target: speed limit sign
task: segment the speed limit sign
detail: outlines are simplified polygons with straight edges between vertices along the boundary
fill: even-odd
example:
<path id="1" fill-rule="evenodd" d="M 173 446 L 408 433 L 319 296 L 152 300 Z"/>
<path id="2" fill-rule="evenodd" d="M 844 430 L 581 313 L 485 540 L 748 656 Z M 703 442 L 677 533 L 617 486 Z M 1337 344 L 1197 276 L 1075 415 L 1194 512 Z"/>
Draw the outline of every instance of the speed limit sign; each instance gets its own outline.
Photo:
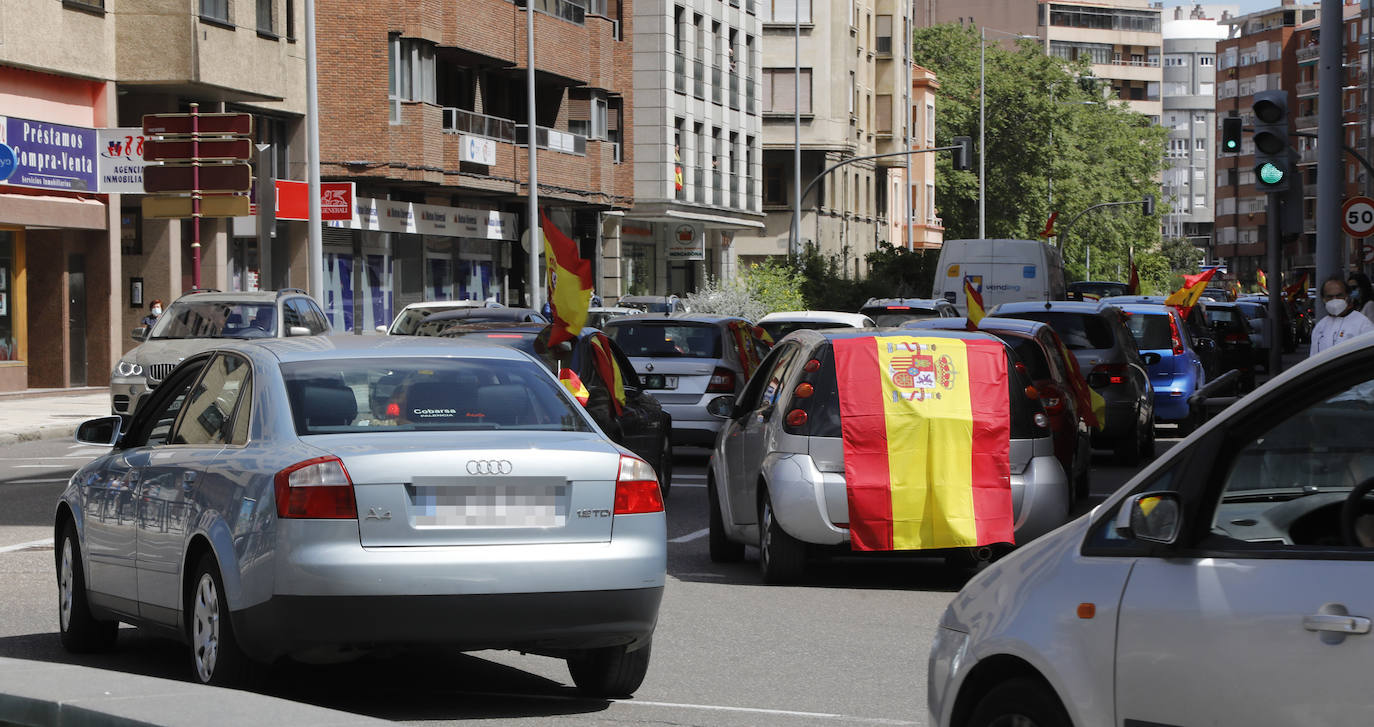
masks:
<path id="1" fill-rule="evenodd" d="M 1358 196 L 1347 200 L 1343 206 L 1341 216 L 1343 230 L 1352 237 L 1359 238 L 1364 238 L 1374 234 L 1374 199 L 1362 196 Z"/>

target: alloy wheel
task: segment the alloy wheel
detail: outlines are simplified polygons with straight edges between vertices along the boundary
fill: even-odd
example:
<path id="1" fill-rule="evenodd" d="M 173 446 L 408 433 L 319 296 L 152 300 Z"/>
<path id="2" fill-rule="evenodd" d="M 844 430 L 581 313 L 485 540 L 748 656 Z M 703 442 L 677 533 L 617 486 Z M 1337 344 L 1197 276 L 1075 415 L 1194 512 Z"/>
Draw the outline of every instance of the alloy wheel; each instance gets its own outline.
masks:
<path id="1" fill-rule="evenodd" d="M 73 560 L 72 543 L 70 538 L 64 538 L 59 578 L 59 604 L 60 622 L 62 630 L 66 631 L 70 628 L 73 605 L 74 593 Z"/>
<path id="2" fill-rule="evenodd" d="M 214 580 L 209 573 L 203 573 L 194 594 L 192 636 L 195 665 L 201 682 L 209 682 L 214 674 L 219 650 L 220 624 L 221 615 L 218 595 Z"/>

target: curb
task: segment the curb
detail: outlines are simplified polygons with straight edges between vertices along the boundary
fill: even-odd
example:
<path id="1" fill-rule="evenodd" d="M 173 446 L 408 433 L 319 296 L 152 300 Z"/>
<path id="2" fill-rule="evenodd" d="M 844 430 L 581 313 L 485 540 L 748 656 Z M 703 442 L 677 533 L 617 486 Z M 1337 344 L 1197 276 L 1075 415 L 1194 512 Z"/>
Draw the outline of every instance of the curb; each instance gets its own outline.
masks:
<path id="1" fill-rule="evenodd" d="M 30 429 L 18 432 L 0 432 L 0 445 L 6 445 L 32 441 L 70 438 L 74 441 L 75 431 L 79 422 L 73 423 L 64 422 L 62 423 L 43 424 Z"/>

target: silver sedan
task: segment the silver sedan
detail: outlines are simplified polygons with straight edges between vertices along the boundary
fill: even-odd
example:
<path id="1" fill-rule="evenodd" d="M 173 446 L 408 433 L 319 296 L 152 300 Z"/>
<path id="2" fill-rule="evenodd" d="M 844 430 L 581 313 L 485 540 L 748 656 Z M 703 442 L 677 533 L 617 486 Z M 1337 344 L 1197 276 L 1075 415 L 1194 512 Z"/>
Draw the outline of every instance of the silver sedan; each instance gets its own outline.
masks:
<path id="1" fill-rule="evenodd" d="M 188 642 L 197 679 L 214 684 L 241 682 L 258 664 L 289 656 L 315 661 L 344 658 L 377 647 L 442 644 L 465 650 L 502 648 L 566 658 L 574 683 L 587 694 L 628 697 L 644 678 L 665 577 L 666 547 L 663 502 L 652 466 L 609 440 L 543 366 L 520 351 L 462 340 L 348 336 L 227 344 L 185 360 L 130 420 L 110 417 L 83 423 L 77 439 L 114 445 L 112 450 L 75 473 L 57 505 L 55 521 L 62 644 L 72 651 L 89 651 L 113 646 L 120 620 Z"/>

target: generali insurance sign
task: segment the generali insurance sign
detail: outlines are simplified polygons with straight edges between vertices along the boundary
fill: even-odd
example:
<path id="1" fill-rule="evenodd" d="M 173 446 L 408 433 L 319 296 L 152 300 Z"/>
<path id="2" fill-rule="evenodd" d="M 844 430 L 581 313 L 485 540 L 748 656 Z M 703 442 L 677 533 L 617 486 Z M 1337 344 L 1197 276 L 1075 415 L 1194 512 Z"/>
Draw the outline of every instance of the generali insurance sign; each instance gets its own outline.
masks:
<path id="1" fill-rule="evenodd" d="M 344 221 L 352 219 L 355 193 L 355 184 L 351 182 L 321 182 L 320 187 L 320 197 L 321 219 L 325 221 Z M 276 219 L 308 221 L 308 183 L 288 180 L 276 180 Z"/>

